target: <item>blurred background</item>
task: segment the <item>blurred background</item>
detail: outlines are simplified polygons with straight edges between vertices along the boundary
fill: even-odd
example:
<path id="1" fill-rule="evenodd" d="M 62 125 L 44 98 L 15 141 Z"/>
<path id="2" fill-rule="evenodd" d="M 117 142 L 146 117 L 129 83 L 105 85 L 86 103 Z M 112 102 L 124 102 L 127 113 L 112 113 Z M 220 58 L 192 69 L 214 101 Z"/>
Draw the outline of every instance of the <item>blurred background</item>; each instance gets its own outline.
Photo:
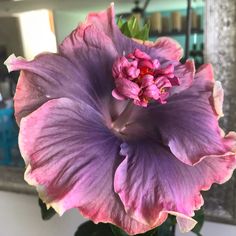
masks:
<path id="1" fill-rule="evenodd" d="M 10 168 L 23 169 L 24 164 L 20 156 L 17 142 L 18 128 L 14 119 L 13 98 L 19 72 L 9 73 L 3 63 L 13 52 L 17 56 L 22 56 L 29 60 L 39 53 L 47 51 L 52 52 L 57 52 L 57 46 L 80 22 L 84 21 L 88 12 L 102 10 L 111 4 L 109 0 L 40 0 L 0 0 L 0 167 L 0 180 L 4 169 Z M 202 0 L 152 0 L 148 1 L 142 0 L 138 1 L 126 0 L 114 0 L 117 17 L 128 18 L 134 14 L 141 25 L 150 20 L 150 40 L 155 41 L 156 38 L 162 36 L 169 36 L 177 40 L 186 51 L 185 57 L 190 57 L 195 59 L 197 67 L 204 63 L 204 30 L 205 2 Z M 61 218 L 56 216 L 50 222 L 42 222 L 36 196 L 26 195 L 0 191 L 0 236 L 11 236 L 15 235 L 22 236 L 30 236 L 73 235 L 77 227 L 84 219 L 74 210 L 66 214 Z M 202 236 L 236 236 L 236 226 L 206 222 L 203 227 Z M 191 2 L 191 13 L 188 7 Z M 178 231 L 177 236 L 181 235 Z M 189 236 L 194 234 L 188 233 Z"/>

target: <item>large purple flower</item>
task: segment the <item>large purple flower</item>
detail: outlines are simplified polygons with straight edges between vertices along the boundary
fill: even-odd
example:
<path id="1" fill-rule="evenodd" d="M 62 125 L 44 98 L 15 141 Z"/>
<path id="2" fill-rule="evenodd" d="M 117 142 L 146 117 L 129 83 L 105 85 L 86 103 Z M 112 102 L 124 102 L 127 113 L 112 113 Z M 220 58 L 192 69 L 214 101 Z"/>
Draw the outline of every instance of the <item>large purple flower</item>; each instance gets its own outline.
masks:
<path id="1" fill-rule="evenodd" d="M 147 231 L 163 223 L 169 214 L 175 215 L 182 231 L 189 231 L 196 223 L 192 218 L 194 211 L 202 207 L 203 201 L 200 191 L 209 189 L 212 183 L 223 183 L 229 179 L 236 165 L 235 152 L 235 133 L 231 132 L 226 137 L 218 125 L 218 119 L 222 114 L 223 93 L 219 83 L 214 81 L 211 65 L 204 65 L 195 73 L 194 64 L 190 59 L 184 65 L 178 62 L 182 55 L 182 49 L 176 42 L 168 38 L 161 38 L 154 43 L 140 42 L 127 38 L 120 32 L 115 23 L 113 4 L 107 11 L 89 15 L 87 21 L 71 33 L 59 47 L 58 54 L 41 54 L 31 61 L 27 61 L 22 58 L 10 57 L 6 63 L 10 71 L 21 70 L 15 98 L 16 119 L 20 126 L 19 145 L 27 167 L 25 178 L 29 184 L 36 186 L 41 198 L 61 215 L 70 208 L 78 208 L 82 215 L 91 219 L 95 222 L 110 222 L 122 228 L 131 235 Z"/>

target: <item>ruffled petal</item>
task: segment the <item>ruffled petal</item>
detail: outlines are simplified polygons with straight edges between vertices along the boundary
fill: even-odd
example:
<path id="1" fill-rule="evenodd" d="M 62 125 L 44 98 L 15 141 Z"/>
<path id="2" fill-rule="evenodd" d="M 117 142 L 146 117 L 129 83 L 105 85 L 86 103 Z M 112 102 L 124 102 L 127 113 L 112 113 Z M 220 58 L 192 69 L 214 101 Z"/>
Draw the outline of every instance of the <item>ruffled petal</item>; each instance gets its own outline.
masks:
<path id="1" fill-rule="evenodd" d="M 83 215 L 91 219 L 95 222 L 109 222 L 117 225 L 131 234 L 134 234 L 147 231 L 150 227 L 144 225 L 132 219 L 127 215 L 119 198 L 113 189 L 113 185 L 114 171 L 123 159 L 119 154 L 120 141 L 106 128 L 100 114 L 91 107 L 82 102 L 78 103 L 66 98 L 52 100 L 46 103 L 37 110 L 21 120 L 19 143 L 21 151 L 27 165 L 27 169 L 25 173 L 25 178 L 28 183 L 37 187 L 40 196 L 47 205 L 53 207 L 59 214 L 63 214 L 67 210 L 73 208 L 78 208 Z"/>
<path id="2" fill-rule="evenodd" d="M 154 57 L 166 58 L 164 59 L 174 61 L 178 61 L 182 58 L 183 54 L 183 50 L 181 46 L 178 42 L 171 38 L 167 37 L 161 37 L 157 39 L 156 42 L 139 40 L 140 39 L 132 39 L 136 42 L 143 45 L 156 50 L 152 50 L 150 54 Z"/>
<path id="3" fill-rule="evenodd" d="M 17 58 L 12 55 L 6 62 L 9 71 L 22 70 L 18 82 L 14 99 L 15 111 L 15 115 L 18 123 L 20 122 L 21 118 L 29 114 L 36 109 L 49 100 L 62 97 L 67 97 L 76 100 L 81 100 L 95 107 L 97 103 L 95 103 L 95 97 L 89 94 L 91 87 L 86 78 L 81 72 L 77 70 L 69 60 L 56 54 L 41 54 L 31 61 L 27 61 L 21 57 Z"/>
<path id="4" fill-rule="evenodd" d="M 225 137 L 225 141 L 229 147 L 231 147 L 232 152 L 235 152 L 236 154 L 236 132 L 231 131 L 231 132 L 228 133 Z"/>
<path id="5" fill-rule="evenodd" d="M 224 89 L 223 91 L 223 89 L 220 81 L 216 81 L 214 79 L 214 75 L 213 68 L 211 64 L 204 64 L 198 69 L 196 75 L 195 74 L 195 79 L 202 79 L 209 80 L 213 82 L 215 81 L 214 85 L 213 89 L 213 93 L 212 98 L 211 100 L 213 109 L 218 117 L 219 118 L 224 116 L 223 111 Z"/>
<path id="6" fill-rule="evenodd" d="M 167 104 L 160 106 L 161 105 L 150 106 L 147 112 L 149 114 L 140 122 L 147 125 L 152 132 L 152 136 L 158 136 L 160 142 L 161 142 L 169 147 L 174 155 L 180 160 L 189 165 L 193 165 L 200 161 L 203 156 L 210 155 L 219 155 L 232 150 L 232 146 L 229 146 L 227 140 L 222 135 L 222 133 L 218 123 L 218 119 L 212 106 L 212 96 L 214 83 L 213 81 L 199 78 L 200 79 L 195 79 L 193 85 L 188 89 L 178 94 L 172 96 L 167 102 Z"/>
<path id="7" fill-rule="evenodd" d="M 230 178 L 236 165 L 236 160 L 235 153 L 226 153 L 222 155 L 214 156 L 205 156 L 202 162 L 194 166 L 187 165 L 175 158 L 168 148 L 164 147 L 157 143 L 151 142 L 138 142 L 122 144 L 121 154 L 127 157 L 125 159 L 116 170 L 114 182 L 115 190 L 119 195 L 125 207 L 126 212 L 135 219 L 151 226 L 159 226 L 161 215 L 169 213 L 177 216 L 181 231 L 186 232 L 190 230 L 197 223 L 190 218 L 194 215 L 194 211 L 200 208 L 203 204 L 203 200 L 200 191 L 203 190 L 208 190 L 213 183 L 223 183 Z"/>
<path id="8" fill-rule="evenodd" d="M 165 58 L 169 60 L 178 61 L 182 58 L 183 54 L 183 50 L 181 46 L 178 42 L 171 38 L 167 37 L 161 37 L 157 39 L 157 40 L 153 45 L 157 50 L 157 54 L 160 58 L 161 57 Z"/>

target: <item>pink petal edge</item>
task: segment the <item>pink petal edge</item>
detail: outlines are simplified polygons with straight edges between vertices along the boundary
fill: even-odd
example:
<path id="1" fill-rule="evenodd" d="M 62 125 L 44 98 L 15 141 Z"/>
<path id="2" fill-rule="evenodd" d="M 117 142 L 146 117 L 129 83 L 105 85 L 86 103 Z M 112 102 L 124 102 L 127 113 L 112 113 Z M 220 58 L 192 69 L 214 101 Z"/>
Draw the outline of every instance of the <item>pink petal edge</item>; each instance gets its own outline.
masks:
<path id="1" fill-rule="evenodd" d="M 213 183 L 222 184 L 226 182 L 231 178 L 234 171 L 236 167 L 236 154 L 233 152 L 229 152 L 222 155 L 216 155 L 204 156 L 201 160 L 202 162 L 205 158 L 206 162 L 210 158 L 214 159 L 215 158 L 223 159 L 227 160 L 228 164 L 226 166 L 226 174 L 215 176 L 205 185 L 200 186 L 198 191 L 193 197 L 193 203 L 195 204 L 189 215 L 183 214 L 183 213 L 170 210 L 162 209 L 159 213 L 159 217 L 154 222 L 153 220 L 150 226 L 154 228 L 160 225 L 159 219 L 167 213 L 176 216 L 177 222 L 181 232 L 185 233 L 193 229 L 197 222 L 197 221 L 190 217 L 194 216 L 194 211 L 199 210 L 204 203 L 203 198 L 199 191 L 206 191 L 210 189 Z M 115 190 L 120 197 L 124 205 L 126 212 L 134 219 L 144 224 L 150 224 L 146 222 L 140 212 L 139 206 L 135 205 L 135 202 L 132 203 L 132 207 L 131 205 L 126 206 L 125 202 L 128 200 L 124 194 L 124 193 L 117 184 L 120 176 L 116 171 L 114 182 L 115 186 Z M 120 165 L 117 170 L 119 170 L 122 165 L 128 160 L 128 155 L 126 155 L 125 159 Z M 232 132 L 229 138 L 236 137 L 236 133 Z M 137 211 L 133 211 L 134 205 Z M 234 145 L 236 144 L 235 141 Z M 207 165 L 207 163 L 204 164 Z"/>
<path id="2" fill-rule="evenodd" d="M 183 56 L 183 50 L 180 44 L 175 40 L 171 38 L 167 37 L 161 37 L 157 39 L 153 46 L 154 47 L 159 50 L 160 50 L 161 56 L 168 59 L 169 60 L 174 60 L 179 61 Z"/>
<path id="3" fill-rule="evenodd" d="M 203 77 L 208 80 L 213 81 L 214 81 L 214 75 L 213 68 L 211 64 L 202 64 L 204 65 L 200 66 L 196 72 L 196 74 L 195 78 L 197 79 L 201 77 Z"/>

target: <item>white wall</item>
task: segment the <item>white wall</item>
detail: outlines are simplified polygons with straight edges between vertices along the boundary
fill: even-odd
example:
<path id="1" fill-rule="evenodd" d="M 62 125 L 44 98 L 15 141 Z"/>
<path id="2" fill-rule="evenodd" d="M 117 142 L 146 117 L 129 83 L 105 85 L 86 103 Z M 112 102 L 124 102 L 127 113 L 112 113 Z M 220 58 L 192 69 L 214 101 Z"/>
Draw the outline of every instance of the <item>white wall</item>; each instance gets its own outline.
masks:
<path id="1" fill-rule="evenodd" d="M 38 206 L 37 200 L 37 196 L 32 196 L 12 193 L 4 192 L 0 192 L 0 236 L 68 236 L 73 236 L 79 224 L 86 220 L 80 216 L 77 210 L 73 210 L 65 214 L 61 217 L 55 216 L 49 221 L 44 221 L 41 219 L 40 210 Z M 236 226 L 226 225 L 206 222 L 203 228 L 202 233 L 203 236 L 236 236 Z M 185 234 L 183 235 L 187 236 L 195 236 L 191 233 Z M 178 231 L 176 236 L 183 236 Z"/>
<path id="2" fill-rule="evenodd" d="M 50 11 L 46 10 L 37 10 L 35 11 L 24 12 L 18 14 L 20 22 L 20 26 L 24 51 L 24 55 L 26 59 L 32 59 L 38 54 L 44 52 L 56 52 L 57 50 L 56 38 L 53 29 L 54 25 L 50 20 Z"/>
<path id="3" fill-rule="evenodd" d="M 74 232 L 75 232 L 78 225 L 85 220 L 79 215 L 77 210 L 72 210 L 71 212 L 63 214 L 63 217 L 55 216 L 49 221 L 42 221 L 40 213 L 40 209 L 37 202 L 38 201 L 36 196 L 31 196 L 19 194 L 3 192 L 0 192 L 0 236 L 64 236 L 73 236 Z"/>

